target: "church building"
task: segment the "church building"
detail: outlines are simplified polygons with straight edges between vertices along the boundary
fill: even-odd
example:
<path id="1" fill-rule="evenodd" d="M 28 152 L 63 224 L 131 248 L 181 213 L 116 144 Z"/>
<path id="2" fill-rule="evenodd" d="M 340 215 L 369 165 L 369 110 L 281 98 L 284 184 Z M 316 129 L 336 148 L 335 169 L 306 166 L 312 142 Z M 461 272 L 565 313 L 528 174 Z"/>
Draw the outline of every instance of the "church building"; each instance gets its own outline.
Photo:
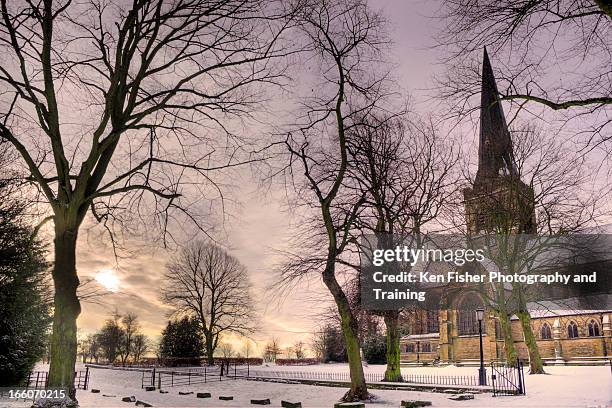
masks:
<path id="1" fill-rule="evenodd" d="M 468 234 L 475 235 L 482 231 L 491 231 L 493 226 L 508 226 L 506 233 L 523 234 L 536 234 L 536 221 L 533 190 L 521 180 L 514 159 L 511 135 L 507 125 L 489 58 L 485 48 L 482 69 L 478 170 L 472 186 L 464 190 L 465 215 Z M 480 356 L 478 323 L 476 310 L 485 306 L 477 294 L 472 292 L 454 299 L 454 306 L 431 311 L 419 310 L 408 312 L 400 344 L 402 364 L 429 364 L 433 363 L 462 365 L 477 364 Z M 544 364 L 606 364 L 612 357 L 612 310 L 567 310 L 568 306 L 539 308 L 529 304 L 532 327 Z M 485 310 L 483 322 L 483 351 L 485 362 L 505 360 L 504 341 L 499 322 L 492 311 Z M 518 318 L 511 316 L 511 325 L 515 348 L 520 359 L 528 361 L 528 352 Z"/>

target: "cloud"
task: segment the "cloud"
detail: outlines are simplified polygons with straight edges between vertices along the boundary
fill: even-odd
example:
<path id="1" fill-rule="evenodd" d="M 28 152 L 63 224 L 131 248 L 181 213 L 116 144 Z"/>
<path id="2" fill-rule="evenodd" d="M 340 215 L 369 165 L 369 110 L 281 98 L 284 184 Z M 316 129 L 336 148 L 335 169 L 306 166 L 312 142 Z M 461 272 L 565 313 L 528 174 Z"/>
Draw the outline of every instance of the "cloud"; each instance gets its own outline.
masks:
<path id="1" fill-rule="evenodd" d="M 263 200 L 256 190 L 245 195 L 239 220 L 226 224 L 227 238 L 228 250 L 248 268 L 250 279 L 253 285 L 253 295 L 258 308 L 260 330 L 252 336 L 259 347 L 272 337 L 278 338 L 283 346 L 290 346 L 298 338 L 305 341 L 316 325 L 315 317 L 320 301 L 315 305 L 309 303 L 310 294 L 306 292 L 294 294 L 280 303 L 267 288 L 276 276 L 273 269 L 280 259 L 274 249 L 284 248 L 289 240 L 289 216 L 283 210 L 282 194 L 272 194 Z M 120 313 L 132 312 L 138 314 L 144 333 L 156 339 L 167 322 L 171 309 L 161 301 L 160 297 L 165 267 L 174 252 L 159 248 L 152 249 L 136 239 L 128 240 L 124 243 L 129 255 L 117 259 L 108 243 L 84 234 L 80 236 L 77 254 L 77 267 L 80 277 L 95 277 L 100 270 L 112 269 L 119 280 L 119 287 L 116 293 L 109 292 L 99 300 L 101 304 L 84 302 L 78 324 L 82 334 L 97 331 L 116 309 Z M 243 340 L 235 336 L 227 336 L 227 341 L 231 341 L 238 349 Z M 321 292 L 320 288 L 315 285 L 314 292 Z"/>

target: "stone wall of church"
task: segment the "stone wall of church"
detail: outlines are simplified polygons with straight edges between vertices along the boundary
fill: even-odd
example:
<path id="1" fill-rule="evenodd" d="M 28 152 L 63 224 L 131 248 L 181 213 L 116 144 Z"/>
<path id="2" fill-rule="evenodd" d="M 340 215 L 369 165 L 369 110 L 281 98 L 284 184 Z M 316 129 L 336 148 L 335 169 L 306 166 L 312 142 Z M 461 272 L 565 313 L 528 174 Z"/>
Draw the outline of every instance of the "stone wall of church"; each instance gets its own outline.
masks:
<path id="1" fill-rule="evenodd" d="M 587 314 L 557 317 L 532 318 L 532 327 L 542 357 L 547 364 L 562 364 L 576 360 L 612 359 L 612 313 L 591 313 Z M 439 337 L 427 339 L 416 336 L 404 336 L 401 341 L 401 358 L 403 363 L 425 363 L 437 361 L 452 363 L 473 363 L 479 360 L 479 335 L 459 336 L 456 327 L 456 311 L 440 311 L 440 330 Z M 488 361 L 505 360 L 504 343 L 500 338 L 496 338 L 494 318 L 489 314 L 485 323 L 486 327 L 483 342 L 484 359 Z M 512 329 L 514 344 L 520 359 L 528 360 L 528 351 L 523 339 L 519 320 L 512 320 Z M 567 327 L 572 324 L 576 325 L 578 337 L 572 337 Z M 431 351 L 423 352 L 423 343 L 428 343 Z M 589 330 L 589 325 L 592 321 L 598 328 Z M 542 330 L 546 324 L 549 330 Z"/>
<path id="2" fill-rule="evenodd" d="M 400 348 L 401 352 L 400 357 L 402 362 L 411 363 L 428 363 L 439 360 L 439 338 L 431 338 L 427 339 L 415 340 L 401 344 Z M 424 350 L 431 350 L 429 351 L 422 351 Z"/>

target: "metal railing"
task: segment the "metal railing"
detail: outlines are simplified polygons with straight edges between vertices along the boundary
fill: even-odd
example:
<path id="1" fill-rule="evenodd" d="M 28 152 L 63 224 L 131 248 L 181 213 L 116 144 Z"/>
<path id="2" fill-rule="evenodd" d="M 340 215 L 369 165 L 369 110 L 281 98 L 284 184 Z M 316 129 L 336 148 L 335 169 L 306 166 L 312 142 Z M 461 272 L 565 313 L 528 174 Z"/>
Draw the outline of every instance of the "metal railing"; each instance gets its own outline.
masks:
<path id="1" fill-rule="evenodd" d="M 44 371 L 31 371 L 26 380 L 23 382 L 22 387 L 29 389 L 43 389 L 48 388 L 48 372 Z M 87 390 L 90 376 L 89 375 L 89 370 L 88 366 L 85 370 L 75 371 L 74 376 L 74 388 L 77 389 Z"/>
<path id="2" fill-rule="evenodd" d="M 524 368 L 523 363 L 518 359 L 515 367 L 506 364 L 496 363 L 491 363 L 491 384 L 493 388 L 493 396 L 504 395 L 525 395 L 526 393 L 524 378 Z"/>
<path id="3" fill-rule="evenodd" d="M 222 381 L 236 378 L 236 371 L 234 366 L 233 375 L 229 375 L 227 367 L 213 366 L 204 366 L 204 367 L 184 369 L 164 369 L 154 368 L 151 370 L 143 370 L 141 380 L 141 388 L 150 387 L 155 387 L 159 389 L 180 386 L 200 384 L 212 381 Z"/>
<path id="4" fill-rule="evenodd" d="M 326 372 L 304 371 L 287 371 L 281 370 L 277 371 L 263 370 L 249 370 L 243 367 L 238 368 L 234 367 L 234 370 L 230 369 L 229 375 L 238 378 L 260 378 L 297 380 L 330 381 L 350 381 L 350 372 Z M 384 375 L 376 373 L 364 373 L 367 382 L 378 382 L 383 380 Z"/>
<path id="5" fill-rule="evenodd" d="M 302 380 L 317 381 L 337 381 L 350 382 L 350 372 L 328 372 L 306 371 L 272 370 L 251 370 L 248 372 L 246 368 L 236 368 L 233 374 L 230 369 L 229 375 L 239 378 L 262 379 Z M 479 379 L 477 374 L 471 375 L 446 375 L 424 374 L 414 374 L 402 372 L 403 384 L 417 384 L 437 386 L 454 386 L 475 387 L 479 386 Z M 384 373 L 364 373 L 365 378 L 367 383 L 378 383 L 384 381 Z M 492 379 L 490 375 L 487 382 L 490 383 Z"/>
<path id="6" fill-rule="evenodd" d="M 154 387 L 159 389 L 205 383 L 212 381 L 222 381 L 230 379 L 244 379 L 268 381 L 317 381 L 350 382 L 350 372 L 345 372 L 270 370 L 253 369 L 249 366 L 223 364 L 219 366 L 208 366 L 185 369 L 165 369 L 155 368 L 142 371 L 141 388 Z M 489 372 L 487 374 L 487 385 L 486 390 L 492 390 L 494 396 L 501 395 L 524 395 L 525 391 L 523 362 L 518 361 L 516 367 L 500 363 L 491 363 Z M 480 387 L 478 374 L 470 375 L 452 375 L 418 374 L 402 372 L 403 384 L 415 384 L 439 387 Z M 384 373 L 369 373 L 364 373 L 367 384 L 380 383 L 384 381 Z"/>

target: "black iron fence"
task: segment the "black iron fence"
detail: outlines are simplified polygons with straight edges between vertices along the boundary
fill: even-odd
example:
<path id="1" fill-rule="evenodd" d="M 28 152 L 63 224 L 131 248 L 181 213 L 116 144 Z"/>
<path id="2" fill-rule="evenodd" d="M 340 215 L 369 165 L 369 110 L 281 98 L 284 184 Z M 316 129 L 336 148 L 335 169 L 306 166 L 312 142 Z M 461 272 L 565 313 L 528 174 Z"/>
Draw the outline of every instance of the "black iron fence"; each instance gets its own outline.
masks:
<path id="1" fill-rule="evenodd" d="M 248 374 L 246 368 L 238 368 L 236 376 L 244 378 L 279 379 L 294 380 L 331 381 L 350 381 L 350 372 L 327 372 L 305 371 L 295 371 L 281 370 L 277 371 L 263 370 L 251 370 Z M 473 375 L 446 375 L 424 374 L 414 374 L 402 373 L 403 382 L 413 384 L 452 386 L 468 386 L 470 387 L 479 385 L 479 379 L 477 374 Z M 366 381 L 369 383 L 384 382 L 384 373 L 364 373 Z M 234 375 L 230 370 L 229 376 Z"/>
<path id="2" fill-rule="evenodd" d="M 519 361 L 515 367 L 500 363 L 492 363 L 486 377 L 486 383 L 484 387 L 480 384 L 478 372 L 473 375 L 447 375 L 402 373 L 403 383 L 408 385 L 413 384 L 433 386 L 453 386 L 471 388 L 480 388 L 488 391 L 492 390 L 494 395 L 520 395 L 525 394 L 524 373 L 523 364 Z M 335 381 L 350 382 L 350 372 L 328 372 L 306 371 L 272 370 L 251 370 L 247 367 L 234 367 L 228 371 L 228 375 L 234 378 L 245 378 L 249 379 L 299 381 L 303 380 L 314 381 Z M 367 383 L 379 383 L 384 381 L 384 373 L 364 373 Z"/>
<path id="3" fill-rule="evenodd" d="M 477 374 L 473 375 L 449 375 L 421 374 L 403 374 L 402 377 L 405 383 L 433 385 L 452 386 L 461 386 L 472 387 L 479 386 L 479 378 Z"/>
<path id="4" fill-rule="evenodd" d="M 185 369 L 166 369 L 154 368 L 150 370 L 142 370 L 141 388 L 150 387 L 154 387 L 161 389 L 171 387 L 200 384 L 215 381 L 222 381 L 236 378 L 236 366 L 231 376 L 228 371 L 230 368 L 225 365 L 220 366 L 208 366 Z"/>
<path id="5" fill-rule="evenodd" d="M 48 388 L 48 372 L 44 371 L 32 371 L 24 382 L 21 386 L 27 389 L 44 389 Z M 87 390 L 89 381 L 89 369 L 88 367 L 84 370 L 76 371 L 74 374 L 74 388 L 77 389 Z"/>
<path id="6" fill-rule="evenodd" d="M 228 375 L 238 378 L 259 378 L 296 380 L 331 381 L 350 381 L 350 372 L 319 372 L 313 371 L 263 370 L 251 370 L 247 367 L 234 367 L 229 370 Z M 377 373 L 364 373 L 367 382 L 378 382 L 383 380 L 384 375 Z"/>
<path id="7" fill-rule="evenodd" d="M 154 387 L 160 389 L 179 386 L 185 386 L 231 379 L 248 379 L 252 380 L 297 382 L 306 381 L 319 381 L 350 382 L 350 372 L 344 372 L 273 370 L 254 369 L 247 365 L 223 363 L 217 366 L 208 366 L 185 369 L 173 369 L 155 368 L 148 370 L 142 370 L 141 388 Z M 477 368 L 473 375 L 447 375 L 402 373 L 403 383 L 407 385 L 415 384 L 438 387 L 450 386 L 473 388 L 478 388 L 484 391 L 493 391 L 493 395 L 525 395 L 524 372 L 523 364 L 519 361 L 515 367 L 500 363 L 491 363 L 486 378 L 486 384 L 484 388 L 480 383 Z M 384 382 L 384 373 L 371 373 L 365 372 L 365 379 L 369 384 Z"/>
<path id="8" fill-rule="evenodd" d="M 491 380 L 490 384 L 493 389 L 493 396 L 504 395 L 525 395 L 526 393 L 524 378 L 524 368 L 523 363 L 518 359 L 515 366 L 510 366 L 506 364 L 498 363 L 491 363 Z"/>

